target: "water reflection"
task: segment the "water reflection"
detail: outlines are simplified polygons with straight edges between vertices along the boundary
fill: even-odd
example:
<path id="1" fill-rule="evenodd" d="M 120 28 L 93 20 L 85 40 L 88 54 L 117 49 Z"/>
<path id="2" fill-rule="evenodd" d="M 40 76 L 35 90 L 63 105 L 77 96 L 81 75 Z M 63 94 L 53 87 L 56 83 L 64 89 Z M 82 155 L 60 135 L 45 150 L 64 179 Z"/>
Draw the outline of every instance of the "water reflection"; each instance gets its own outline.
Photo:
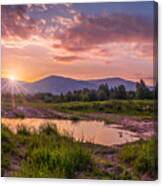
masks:
<path id="1" fill-rule="evenodd" d="M 136 133 L 125 130 L 120 129 L 115 125 L 105 125 L 103 121 L 98 121 L 92 120 L 94 121 L 82 121 L 74 122 L 70 120 L 44 119 L 38 119 L 33 118 L 23 119 L 12 119 L 2 118 L 2 123 L 7 126 L 14 132 L 16 133 L 17 129 L 18 126 L 23 125 L 29 129 L 33 129 L 38 130 L 40 126 L 50 123 L 52 125 L 56 125 L 60 133 L 64 134 L 65 133 L 66 133 L 71 136 L 75 139 L 77 140 L 81 140 L 85 142 L 89 142 L 97 144 L 103 144 L 101 145 L 111 146 L 115 144 L 122 144 L 139 140 L 138 135 L 137 137 Z"/>

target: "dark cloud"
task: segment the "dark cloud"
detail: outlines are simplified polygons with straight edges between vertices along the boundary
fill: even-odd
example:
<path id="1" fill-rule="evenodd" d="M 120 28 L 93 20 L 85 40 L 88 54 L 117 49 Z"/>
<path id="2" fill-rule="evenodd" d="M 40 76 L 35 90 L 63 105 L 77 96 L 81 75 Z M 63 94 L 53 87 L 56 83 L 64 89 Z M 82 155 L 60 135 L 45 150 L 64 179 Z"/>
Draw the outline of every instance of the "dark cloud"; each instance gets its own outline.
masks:
<path id="1" fill-rule="evenodd" d="M 58 56 L 56 55 L 52 58 L 54 58 L 54 60 L 62 62 L 72 62 L 73 61 L 82 59 L 82 57 L 74 56 L 76 55 L 66 56 Z"/>
<path id="2" fill-rule="evenodd" d="M 86 16 L 80 16 L 80 23 L 79 23 L 68 29 L 63 33 L 56 36 L 54 37 L 61 41 L 61 45 L 68 50 L 76 51 L 81 50 L 86 50 L 95 46 L 96 45 L 111 42 L 133 42 L 152 41 L 153 35 L 153 27 L 152 22 L 151 22 L 144 17 L 127 15 L 128 14 L 111 14 L 113 15 L 92 17 Z"/>
<path id="3" fill-rule="evenodd" d="M 7 38 L 16 37 L 20 39 L 26 39 L 30 37 L 34 32 L 36 32 L 37 27 L 36 26 L 36 21 L 27 15 L 27 11 L 28 7 L 25 5 L 3 5 L 2 8 L 2 36 L 3 38 Z"/>

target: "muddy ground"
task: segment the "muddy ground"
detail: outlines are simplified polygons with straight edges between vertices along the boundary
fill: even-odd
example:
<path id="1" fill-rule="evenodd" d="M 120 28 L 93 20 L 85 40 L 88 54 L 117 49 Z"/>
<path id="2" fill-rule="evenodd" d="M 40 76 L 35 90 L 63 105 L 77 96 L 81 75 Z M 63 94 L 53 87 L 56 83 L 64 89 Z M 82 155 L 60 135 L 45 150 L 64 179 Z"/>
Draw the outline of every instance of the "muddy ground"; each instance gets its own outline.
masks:
<path id="1" fill-rule="evenodd" d="M 121 129 L 125 129 L 134 132 L 136 132 L 141 139 L 148 139 L 148 138 L 157 134 L 157 121 L 153 120 L 146 120 L 139 117 L 130 116 L 118 114 L 104 113 L 87 113 L 71 112 L 67 113 L 49 109 L 42 109 L 20 106 L 22 107 L 17 107 L 13 109 L 7 111 L 2 109 L 2 117 L 7 118 L 38 118 L 59 119 L 69 119 L 73 118 L 74 115 L 78 117 L 79 117 L 80 120 L 100 120 L 104 121 L 109 125 L 113 124 L 117 127 Z"/>
<path id="2" fill-rule="evenodd" d="M 47 109 L 42 109 L 27 107 L 22 107 L 22 106 L 7 111 L 2 109 L 2 118 L 37 118 L 60 119 L 71 119 L 75 114 L 82 120 L 100 120 L 105 121 L 107 125 L 113 125 L 113 123 L 117 127 L 121 129 L 125 129 L 137 133 L 140 139 L 148 139 L 157 134 L 157 122 L 153 120 L 147 120 L 137 117 L 130 116 L 117 114 L 105 113 L 82 113 L 72 112 L 66 113 L 55 110 Z M 84 144 L 89 147 L 93 149 L 94 153 L 94 158 L 96 161 L 97 166 L 102 172 L 102 174 L 112 173 L 116 175 L 120 174 L 123 170 L 119 165 L 120 163 L 117 154 L 120 152 L 124 145 L 115 145 L 112 147 L 107 147 L 99 145 L 89 144 Z M 13 154 L 11 162 L 11 166 L 5 172 L 4 176 L 8 177 L 13 176 L 16 171 L 20 169 L 20 163 L 26 156 L 26 147 L 19 143 L 15 144 L 21 153 L 17 154 Z M 83 178 L 87 178 L 87 176 L 79 173 L 76 177 Z M 150 180 L 151 178 L 147 176 L 140 178 L 143 180 Z M 88 175 L 88 179 L 89 177 L 91 175 Z M 107 162 L 112 162 L 110 163 Z"/>

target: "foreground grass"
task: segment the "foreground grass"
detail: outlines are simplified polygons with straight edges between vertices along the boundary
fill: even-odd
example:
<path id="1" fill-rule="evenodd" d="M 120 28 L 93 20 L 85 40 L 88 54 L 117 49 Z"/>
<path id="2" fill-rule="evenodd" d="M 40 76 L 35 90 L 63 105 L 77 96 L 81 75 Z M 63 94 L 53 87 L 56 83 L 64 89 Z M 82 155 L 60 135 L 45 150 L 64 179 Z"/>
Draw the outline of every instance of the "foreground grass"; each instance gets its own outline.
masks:
<path id="1" fill-rule="evenodd" d="M 1 173 L 3 177 L 4 174 L 6 169 L 7 170 L 9 168 L 11 159 L 13 154 L 14 154 L 15 150 L 15 138 L 13 134 L 3 125 L 2 124 L 1 131 L 2 131 L 1 134 L 2 143 L 1 144 Z"/>
<path id="2" fill-rule="evenodd" d="M 71 137 L 60 135 L 55 127 L 46 124 L 44 127 L 40 128 L 39 132 L 34 132 L 30 133 L 23 127 L 19 127 L 17 134 L 11 133 L 7 128 L 2 125 L 2 176 L 34 177 L 55 178 L 81 178 L 104 179 L 122 179 L 153 180 L 157 178 L 157 158 L 156 141 L 154 138 L 146 141 L 142 141 L 131 144 L 127 144 L 122 147 L 118 147 L 115 151 L 114 147 L 106 147 L 90 144 L 84 144 L 79 142 L 75 142 Z M 13 164 L 16 160 L 16 168 Z M 112 158 L 107 158 L 112 154 Z"/>
<path id="3" fill-rule="evenodd" d="M 124 146 L 119 154 L 120 161 L 124 164 L 128 166 L 130 168 L 132 167 L 133 174 L 140 178 L 143 174 L 144 178 L 149 178 L 156 179 L 157 175 L 158 168 L 157 163 L 158 163 L 157 146 L 157 142 L 155 139 L 151 139 L 145 142 L 143 141 L 141 141 L 138 143 L 131 144 Z"/>
<path id="4" fill-rule="evenodd" d="M 51 127 L 48 125 L 40 129 L 39 133 L 35 133 L 31 134 L 24 128 L 19 128 L 17 135 L 14 136 L 15 140 L 19 143 L 19 147 L 26 147 L 25 158 L 21 162 L 19 170 L 13 172 L 13 176 L 24 177 L 44 177 L 73 178 L 77 172 L 87 171 L 91 167 L 92 163 L 91 154 L 89 150 L 82 147 L 80 143 L 74 141 L 69 137 L 61 136 L 55 127 Z M 2 176 L 4 175 L 5 171 L 9 166 L 12 158 L 11 153 L 14 147 L 13 146 L 9 146 L 9 150 L 6 151 L 7 146 L 11 143 L 6 143 L 6 136 L 8 141 L 11 137 L 11 134 L 9 134 L 9 129 L 2 127 L 2 151 L 3 149 L 2 158 Z M 7 166 L 6 163 L 6 153 L 7 155 Z M 24 150 L 20 148 L 19 151 Z M 19 154 L 16 155 L 19 156 Z"/>

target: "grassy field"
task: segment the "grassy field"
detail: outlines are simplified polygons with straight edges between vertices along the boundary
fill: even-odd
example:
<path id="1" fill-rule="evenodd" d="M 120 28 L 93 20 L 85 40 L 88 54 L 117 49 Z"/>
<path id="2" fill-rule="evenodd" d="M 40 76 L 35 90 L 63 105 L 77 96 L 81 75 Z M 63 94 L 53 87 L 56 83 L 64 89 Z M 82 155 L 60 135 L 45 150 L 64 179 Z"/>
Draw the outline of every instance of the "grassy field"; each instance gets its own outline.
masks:
<path id="1" fill-rule="evenodd" d="M 48 125 L 43 126 L 45 127 L 40 128 L 39 132 L 30 133 L 23 127 L 19 128 L 18 133 L 14 134 L 2 125 L 2 176 L 34 177 L 67 178 L 82 178 L 105 179 L 135 179 L 152 180 L 157 178 L 157 150 L 155 150 L 156 144 L 156 140 L 152 139 L 145 141 L 140 141 L 132 144 L 128 144 L 117 148 L 111 147 L 107 147 L 79 142 L 75 142 L 71 137 L 60 135 L 55 127 L 51 127 Z M 108 157 L 112 155 L 114 161 Z"/>
<path id="2" fill-rule="evenodd" d="M 114 115 L 125 116 L 137 117 L 142 119 L 146 119 L 153 120 L 157 119 L 157 112 L 156 103 L 152 100 L 111 100 L 107 101 L 103 101 L 87 102 L 70 102 L 54 104 L 47 104 L 40 102 L 38 105 L 32 104 L 32 107 L 52 109 L 60 111 L 60 112 L 73 113 L 74 116 L 80 118 L 80 116 L 84 114 L 95 113 L 114 114 Z M 114 117 L 110 120 L 114 121 Z M 107 121 L 104 117 L 103 120 Z"/>
<path id="3" fill-rule="evenodd" d="M 2 126 L 2 177 L 5 173 L 5 170 L 9 170 L 12 165 L 12 161 L 16 160 L 18 161 L 16 166 L 19 170 L 11 171 L 12 176 L 29 177 L 47 177 L 70 178 L 74 177 L 77 172 L 87 171 L 92 165 L 92 160 L 90 151 L 88 149 L 84 149 L 80 143 L 74 142 L 72 138 L 60 135 L 55 127 L 51 127 L 47 124 L 46 127 L 41 127 L 39 133 L 35 133 L 31 134 L 23 127 L 19 128 L 18 133 L 15 135 L 10 132 L 6 127 Z"/>
<path id="4" fill-rule="evenodd" d="M 61 111 L 66 112 L 72 111 L 88 113 L 91 112 L 111 113 L 128 115 L 135 116 L 142 116 L 152 118 L 153 116 L 154 110 L 155 112 L 154 104 L 153 100 L 110 100 L 108 101 L 87 102 L 79 102 L 63 103 L 54 105 L 55 108 Z"/>
<path id="5" fill-rule="evenodd" d="M 14 134 L 2 125 L 2 176 L 34 177 L 82 178 L 103 179 L 124 179 L 147 180 L 153 180 L 157 178 L 157 141 L 153 138 L 143 141 L 116 147 L 107 147 L 79 142 L 74 141 L 70 136 L 62 136 L 57 129 L 45 124 L 45 127 L 40 128 L 39 132 L 30 133 L 24 128 L 19 128 L 18 133 Z M 46 103 L 41 101 L 27 102 L 16 101 L 16 106 L 38 109 L 44 109 L 44 113 L 47 110 L 56 111 L 62 113 L 61 118 L 68 115 L 68 119 L 76 121 L 82 119 L 97 119 L 104 120 L 106 124 L 110 124 L 116 121 L 119 122 L 122 118 L 133 117 L 139 118 L 141 122 L 145 119 L 152 120 L 158 119 L 156 114 L 157 110 L 156 103 L 152 100 L 109 100 L 107 101 L 81 102 L 51 103 Z M 11 103 L 2 99 L 2 107 L 5 112 L 12 111 Z M 24 113 L 18 112 L 14 117 L 27 117 Z"/>
<path id="6" fill-rule="evenodd" d="M 56 110 L 65 113 L 73 113 L 79 116 L 80 114 L 91 113 L 99 113 L 114 114 L 141 117 L 139 118 L 146 119 L 156 119 L 157 107 L 157 102 L 153 100 L 114 100 L 102 101 L 82 102 L 76 102 L 56 103 L 46 103 L 41 101 L 33 102 L 23 102 L 25 103 L 18 101 L 17 100 L 16 106 L 22 106 L 26 107 L 27 106 L 32 108 Z M 10 102 L 4 101 L 2 99 L 2 108 L 8 111 L 8 110 L 12 109 L 11 104 Z"/>

